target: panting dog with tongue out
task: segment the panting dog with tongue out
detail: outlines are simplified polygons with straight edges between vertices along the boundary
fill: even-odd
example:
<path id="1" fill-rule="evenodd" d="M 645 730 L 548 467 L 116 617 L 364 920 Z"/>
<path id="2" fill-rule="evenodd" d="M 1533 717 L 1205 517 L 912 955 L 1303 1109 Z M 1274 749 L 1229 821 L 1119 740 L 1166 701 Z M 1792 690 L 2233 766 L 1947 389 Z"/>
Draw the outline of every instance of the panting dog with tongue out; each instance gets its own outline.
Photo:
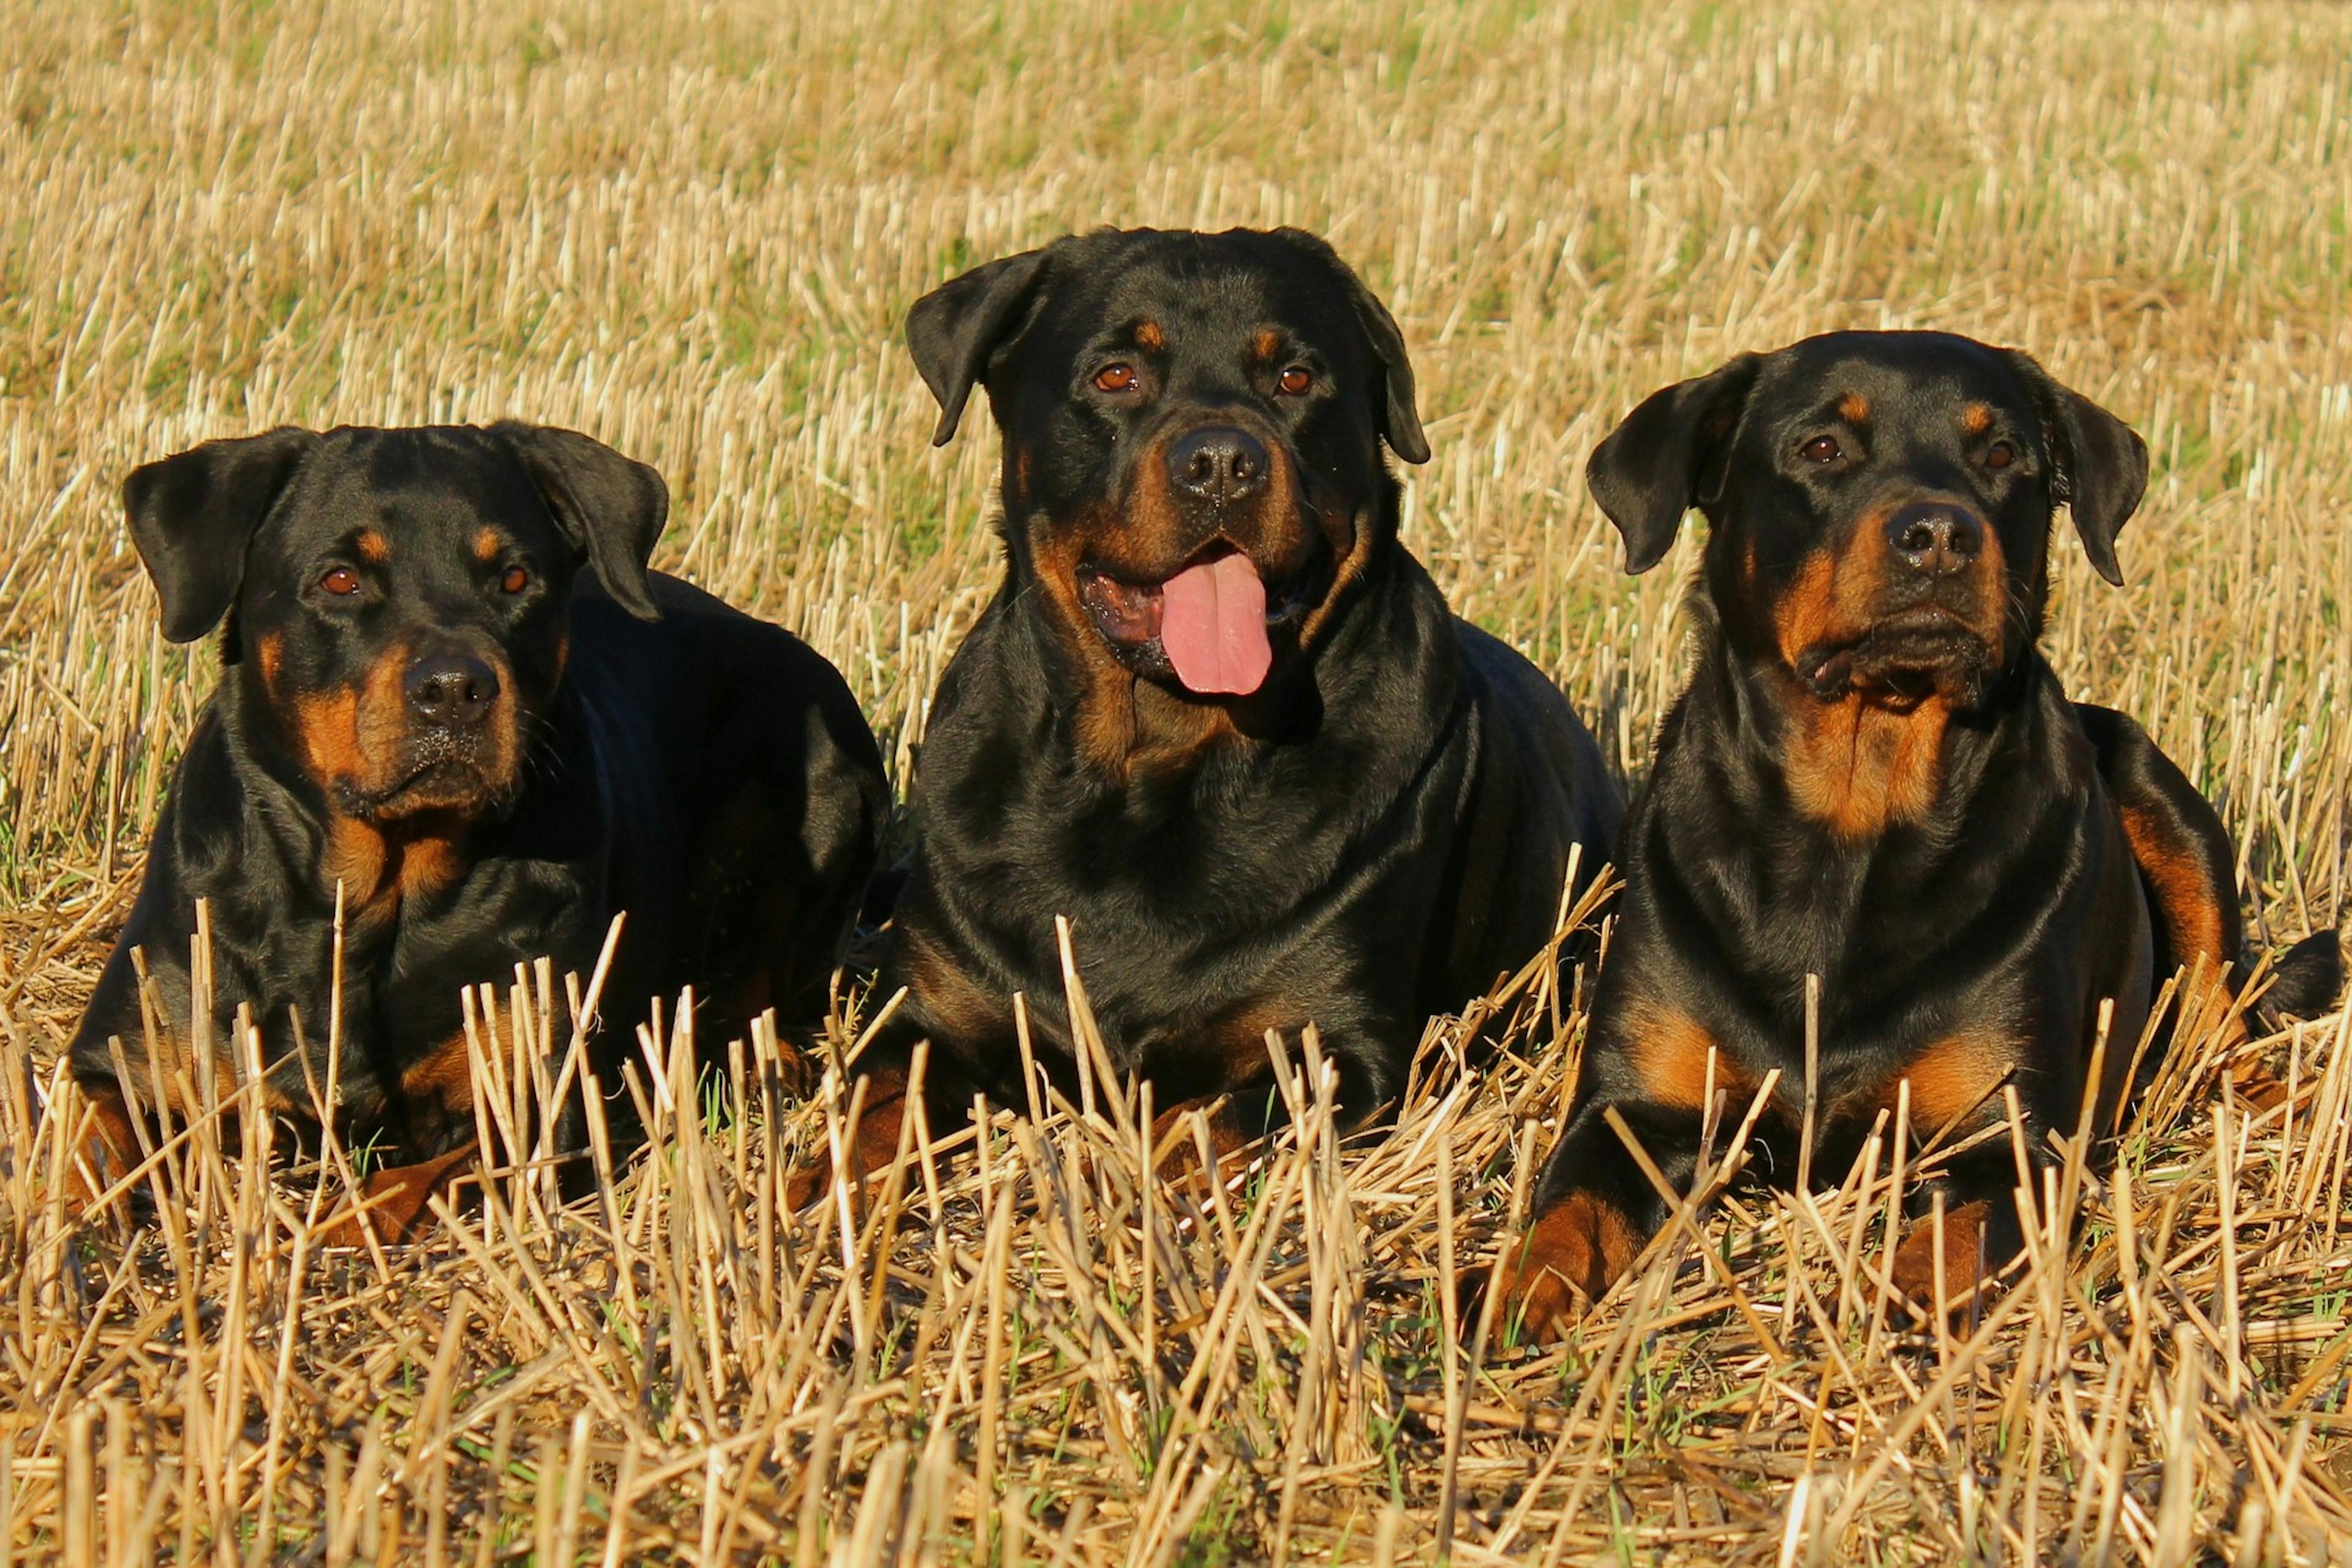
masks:
<path id="1" fill-rule="evenodd" d="M 974 384 L 984 386 L 1002 434 L 1003 583 L 942 676 L 914 784 L 919 844 L 874 996 L 907 995 L 862 1057 L 866 1114 L 849 1152 L 857 1175 L 893 1157 L 915 1042 L 932 1042 L 924 1087 L 934 1118 L 968 1112 L 976 1091 L 1003 1105 L 1027 1105 L 1012 996 L 1024 993 L 1037 1059 L 1076 1092 L 1055 919 L 1071 917 L 1078 966 L 1114 1067 L 1152 1081 L 1164 1154 L 1192 1144 L 1178 1114 L 1202 1108 L 1222 1152 L 1262 1135 L 1276 1105 L 1265 1035 L 1317 1024 L 1349 1112 L 1370 1116 L 1397 1090 L 1429 1016 L 1462 1006 L 1550 938 L 1574 845 L 1587 878 L 1601 865 L 1622 806 L 1595 745 L 1559 692 L 1520 656 L 1456 617 L 1397 535 L 1399 494 L 1381 446 L 1417 464 L 1429 457 L 1397 324 L 1323 241 L 1304 232 L 1100 232 L 993 261 L 949 282 L 916 304 L 907 330 L 915 362 L 943 409 L 935 440 L 951 439 Z M 793 1195 L 812 1198 L 831 1171 L 811 1166 Z"/>

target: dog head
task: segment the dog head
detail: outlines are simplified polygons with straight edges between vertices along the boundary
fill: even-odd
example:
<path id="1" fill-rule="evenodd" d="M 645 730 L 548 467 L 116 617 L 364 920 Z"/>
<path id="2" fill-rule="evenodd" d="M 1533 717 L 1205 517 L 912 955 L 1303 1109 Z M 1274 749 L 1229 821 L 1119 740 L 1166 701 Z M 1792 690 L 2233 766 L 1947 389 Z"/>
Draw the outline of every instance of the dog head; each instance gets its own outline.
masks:
<path id="1" fill-rule="evenodd" d="M 280 429 L 253 437 L 216 440 L 135 469 L 122 489 L 132 539 L 161 597 L 165 636 L 192 641 L 226 621 L 223 655 L 270 742 L 309 776 L 334 814 L 377 825 L 430 816 L 465 820 L 497 813 L 520 791 L 529 737 L 555 694 L 568 652 L 569 606 L 577 569 L 590 565 L 614 600 L 646 619 L 655 616 L 645 564 L 667 515 L 667 491 L 657 474 L 583 435 L 509 422 L 488 427 Z"/>
<path id="2" fill-rule="evenodd" d="M 934 441 L 951 439 L 972 386 L 984 385 L 1003 438 L 1003 524 L 1014 574 L 1041 591 L 1080 667 L 1100 666 L 1213 703 L 1247 699 L 1318 637 L 1393 529 L 1394 490 L 1381 444 L 1413 463 L 1428 458 L 1402 339 L 1390 314 L 1321 239 L 1289 231 L 1099 232 L 992 262 L 948 282 L 915 305 L 907 331 L 915 362 L 943 409 Z"/>
<path id="3" fill-rule="evenodd" d="M 1979 704 L 2031 650 L 2043 625 L 2051 521 L 2063 502 L 2094 568 L 2119 584 L 2115 540 L 2146 488 L 2145 444 L 2115 416 L 2056 382 L 2023 353 L 1937 332 L 1837 332 L 1806 340 L 1771 354 L 1749 354 L 1650 396 L 1593 452 L 1587 476 L 1593 496 L 1625 538 L 1629 571 L 1645 571 L 1666 553 L 1686 509 L 1698 507 L 1710 522 L 1703 586 L 1728 636 L 1752 657 L 1780 663 L 1815 698 L 1901 706 L 1935 697 L 1959 710 Z"/>

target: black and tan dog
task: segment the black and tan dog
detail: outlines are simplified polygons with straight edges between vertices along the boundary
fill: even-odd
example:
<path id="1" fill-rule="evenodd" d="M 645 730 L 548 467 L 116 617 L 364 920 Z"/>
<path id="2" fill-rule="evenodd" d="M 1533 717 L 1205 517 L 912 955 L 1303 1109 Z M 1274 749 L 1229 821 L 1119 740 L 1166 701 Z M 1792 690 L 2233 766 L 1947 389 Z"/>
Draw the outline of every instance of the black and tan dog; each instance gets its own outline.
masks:
<path id="1" fill-rule="evenodd" d="M 2068 701 L 2040 651 L 2053 509 L 2065 503 L 2093 566 L 2119 584 L 2116 536 L 2140 500 L 2147 466 L 2137 435 L 2021 354 L 1939 333 L 1836 333 L 1733 363 L 1648 398 L 1592 455 L 1588 480 L 1640 573 L 1664 557 L 1688 507 L 1703 510 L 1711 531 L 1694 592 L 1695 674 L 1660 731 L 1654 772 L 1633 803 L 1622 853 L 1627 884 L 1569 1119 L 1542 1178 L 1524 1248 L 1506 1270 L 1511 1305 L 1546 1337 L 1624 1271 L 1668 1211 L 1608 1118 L 1614 1111 L 1677 1191 L 1692 1178 L 1708 1084 L 1727 1092 L 1734 1118 L 1775 1068 L 1780 1089 L 1757 1130 L 1769 1179 L 1787 1184 L 1800 1169 L 1808 975 L 1819 975 L 1819 1166 L 1841 1173 L 1907 1079 L 1911 1131 L 1952 1143 L 2004 1117 L 2004 1086 L 2022 1102 L 2032 1159 L 2049 1161 L 2048 1134 L 2072 1135 L 2088 1094 L 2109 1116 L 2130 1091 L 2130 1060 L 2161 981 L 2197 957 L 2220 966 L 2241 957 L 2231 846 L 2214 811 L 2139 728 L 2122 714 Z M 1960 1301 L 2021 1247 L 2012 1142 L 1999 1136 L 1957 1154 L 1933 1181 L 1947 1199 L 1944 1294 Z M 2289 1008 L 2324 1005 L 2341 981 L 2331 934 L 2293 954 L 2273 995 Z M 1918 1300 L 1935 1298 L 1936 1238 L 1924 1224 L 1897 1250 L 1896 1283 Z M 2102 999 L 2115 1003 L 2102 1082 L 2088 1081 Z"/>
<path id="2" fill-rule="evenodd" d="M 572 431 L 507 423 L 485 428 L 282 430 L 210 443 L 137 469 L 124 486 L 131 536 L 162 598 L 165 635 L 187 642 L 225 621 L 223 682 L 195 728 L 158 824 L 141 894 L 70 1049 L 74 1074 L 100 1108 L 115 1162 L 138 1157 L 140 1105 L 190 1111 L 202 1074 L 232 1089 L 231 1022 L 243 1004 L 263 1034 L 268 1105 L 309 1119 L 326 1072 L 332 931 L 339 884 L 346 905 L 338 1112 L 393 1165 L 381 1230 L 396 1230 L 476 1135 L 459 991 L 542 955 L 585 975 L 617 910 L 629 918 L 603 999 L 604 1041 L 625 1041 L 650 999 L 698 989 L 704 1037 L 724 1039 L 763 1009 L 819 1017 L 888 805 L 877 745 L 840 675 L 798 639 L 646 567 L 668 510 L 656 471 Z M 208 900 L 213 976 L 211 1053 L 192 1050 L 190 946 L 198 900 Z M 151 1056 L 132 949 L 147 967 L 146 1013 L 163 1048 Z"/>
<path id="3" fill-rule="evenodd" d="M 943 408 L 935 440 L 951 438 L 974 384 L 984 384 L 1003 434 L 1003 584 L 942 676 L 916 777 L 919 848 L 875 995 L 908 997 L 863 1059 L 869 1094 L 853 1156 L 860 1172 L 887 1161 L 896 1145 L 912 1043 L 929 1039 L 929 1102 L 960 1115 L 978 1091 L 1006 1106 L 1026 1104 L 1012 995 L 1024 993 L 1037 1057 L 1064 1083 L 1075 1073 L 1054 920 L 1070 916 L 1092 1009 L 1117 1069 L 1151 1082 L 1165 1116 L 1222 1100 L 1214 1141 L 1228 1151 L 1265 1130 L 1273 1079 L 1264 1037 L 1315 1023 L 1339 1070 L 1344 1108 L 1369 1114 L 1397 1090 L 1431 1014 L 1458 1007 L 1541 949 L 1558 916 L 1571 845 L 1593 874 L 1622 808 L 1594 744 L 1559 692 L 1521 657 L 1454 616 L 1397 535 L 1399 494 L 1381 446 L 1415 463 L 1428 457 L 1404 344 L 1390 315 L 1324 243 L 1304 232 L 1099 232 L 983 265 L 919 300 L 907 329 L 915 362 Z"/>

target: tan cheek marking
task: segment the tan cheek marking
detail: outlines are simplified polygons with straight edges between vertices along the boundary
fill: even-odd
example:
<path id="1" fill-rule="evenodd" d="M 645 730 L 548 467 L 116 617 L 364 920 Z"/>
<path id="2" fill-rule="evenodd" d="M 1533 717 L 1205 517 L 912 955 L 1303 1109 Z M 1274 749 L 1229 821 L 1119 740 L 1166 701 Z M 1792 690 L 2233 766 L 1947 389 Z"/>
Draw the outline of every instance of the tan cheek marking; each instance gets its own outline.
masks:
<path id="1" fill-rule="evenodd" d="M 1805 650 L 1829 639 L 1835 613 L 1834 587 L 1838 563 L 1831 552 L 1823 549 L 1808 557 L 1777 605 L 1774 616 L 1782 658 L 1794 669 Z"/>
<path id="2" fill-rule="evenodd" d="M 1837 406 L 1839 416 L 1850 424 L 1860 425 L 1868 421 L 1872 407 L 1867 398 L 1859 393 L 1848 393 L 1842 397 Z"/>
<path id="3" fill-rule="evenodd" d="M 323 784 L 359 775 L 362 765 L 357 733 L 359 694 L 353 688 L 341 688 L 330 692 L 296 698 L 291 704 L 297 742 L 314 777 Z"/>
<path id="4" fill-rule="evenodd" d="M 1800 809 L 1849 840 L 1874 836 L 1894 823 L 1920 820 L 1932 806 L 1941 781 L 1942 743 L 1949 718 L 1948 703 L 1931 698 L 1906 713 L 1873 706 L 1856 695 L 1828 704 L 1799 692 L 1790 707 L 1783 764 L 1791 795 Z M 1845 639 L 1869 626 L 1884 576 L 1885 518 L 1874 512 L 1862 518 L 1842 557 L 1823 549 L 1809 558 L 1777 608 L 1776 622 L 1781 655 L 1794 671 L 1806 649 Z M 1998 593 L 2000 573 L 1997 547 L 1989 547 L 1979 568 Z"/>
<path id="5" fill-rule="evenodd" d="M 409 727 L 404 679 L 413 655 L 406 646 L 396 646 L 381 656 L 370 668 L 360 695 L 357 716 L 357 742 L 362 763 L 362 773 L 373 790 L 383 769 L 394 763 Z"/>
<path id="6" fill-rule="evenodd" d="M 267 633 L 258 638 L 257 644 L 257 660 L 266 688 L 274 694 L 278 686 L 283 660 L 283 638 L 279 633 Z"/>
<path id="7" fill-rule="evenodd" d="M 381 532 L 370 528 L 361 532 L 356 539 L 356 549 L 361 557 L 372 564 L 381 564 L 388 559 L 390 552 L 388 542 Z"/>
<path id="8" fill-rule="evenodd" d="M 1077 655 L 1080 688 L 1075 694 L 1075 741 L 1080 753 L 1100 769 L 1118 776 L 1126 773 L 1134 735 L 1132 689 L 1136 681 L 1104 645 L 1079 597 L 1076 576 L 1080 547 L 1076 528 L 1056 528 L 1033 546 L 1032 565 L 1038 583 Z"/>
<path id="9" fill-rule="evenodd" d="M 380 655 L 360 685 L 293 699 L 291 705 L 297 739 L 311 774 L 325 787 L 345 779 L 370 794 L 382 785 L 385 770 L 397 764 L 407 728 L 404 677 L 411 654 L 403 645 Z"/>
<path id="10" fill-rule="evenodd" d="M 2005 553 L 1993 519 L 1984 520 L 1983 542 L 1975 569 L 1975 585 L 1978 593 L 1977 626 L 1988 644 L 1993 663 L 1997 668 L 2006 663 L 2008 589 Z"/>
<path id="11" fill-rule="evenodd" d="M 1874 510 L 1862 516 L 1841 546 L 1818 548 L 1807 560 L 1774 610 L 1780 651 L 1792 669 L 1807 648 L 1855 637 L 1874 621 L 1885 577 L 1887 513 Z"/>

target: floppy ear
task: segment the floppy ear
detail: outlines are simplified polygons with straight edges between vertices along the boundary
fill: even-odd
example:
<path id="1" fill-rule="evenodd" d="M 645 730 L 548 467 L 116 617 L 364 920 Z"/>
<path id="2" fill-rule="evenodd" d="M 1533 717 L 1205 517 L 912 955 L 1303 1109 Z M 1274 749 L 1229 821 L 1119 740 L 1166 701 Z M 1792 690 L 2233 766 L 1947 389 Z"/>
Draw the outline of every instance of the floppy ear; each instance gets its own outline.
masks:
<path id="1" fill-rule="evenodd" d="M 1432 453 L 1417 413 L 1414 379 L 1401 331 L 1386 306 L 1349 272 L 1357 311 L 1384 372 L 1385 395 L 1382 432 L 1391 448 L 1404 460 L 1417 465 L 1428 461 Z"/>
<path id="2" fill-rule="evenodd" d="M 982 379 L 992 354 L 1010 337 L 1046 264 L 1048 250 L 1038 249 L 995 259 L 957 277 L 922 297 L 910 310 L 906 328 L 908 344 L 918 369 L 942 410 L 931 438 L 935 447 L 953 439 L 972 386 Z"/>
<path id="3" fill-rule="evenodd" d="M 666 484 L 656 471 L 583 434 L 561 428 L 502 420 L 488 430 L 508 446 L 542 496 L 563 533 L 586 558 L 609 596 L 634 616 L 646 621 L 659 618 L 647 574 L 647 563 L 665 525 L 669 506 Z"/>
<path id="4" fill-rule="evenodd" d="M 1276 232 L 1328 264 L 1343 280 L 1356 315 L 1382 372 L 1381 433 L 1392 450 L 1405 461 L 1418 465 L 1428 461 L 1432 453 L 1417 412 L 1415 381 L 1402 332 L 1391 312 L 1330 245 L 1319 236 L 1302 229 L 1285 228 Z"/>
<path id="5" fill-rule="evenodd" d="M 1637 575 L 1655 565 L 1673 546 L 1683 515 L 1694 506 L 1717 499 L 1731 434 L 1736 430 L 1760 360 L 1753 353 L 1739 355 L 1706 375 L 1676 384 L 1650 395 L 1597 446 L 1587 465 L 1588 489 L 1625 541 L 1627 573 Z"/>
<path id="6" fill-rule="evenodd" d="M 2056 465 L 2052 482 L 2053 499 L 2065 503 L 2088 559 L 2099 574 L 2113 585 L 2124 583 L 2115 542 L 2145 493 L 2149 464 L 2145 441 L 2126 424 L 2089 399 L 2058 383 L 2028 354 L 2011 349 L 2008 356 L 2035 394 Z"/>
<path id="7" fill-rule="evenodd" d="M 217 626 L 236 599 L 244 574 L 247 545 L 301 459 L 320 440 L 310 430 L 289 426 L 255 437 L 215 440 L 135 468 L 123 482 L 121 493 L 132 542 L 161 598 L 164 636 L 175 644 L 194 641 Z"/>
<path id="8" fill-rule="evenodd" d="M 1400 328 L 1384 304 L 1341 262 L 1339 268 L 1349 279 L 1356 311 L 1382 369 L 1384 386 L 1382 434 L 1398 457 L 1412 464 L 1427 463 L 1432 453 L 1417 412 L 1414 377 Z"/>

